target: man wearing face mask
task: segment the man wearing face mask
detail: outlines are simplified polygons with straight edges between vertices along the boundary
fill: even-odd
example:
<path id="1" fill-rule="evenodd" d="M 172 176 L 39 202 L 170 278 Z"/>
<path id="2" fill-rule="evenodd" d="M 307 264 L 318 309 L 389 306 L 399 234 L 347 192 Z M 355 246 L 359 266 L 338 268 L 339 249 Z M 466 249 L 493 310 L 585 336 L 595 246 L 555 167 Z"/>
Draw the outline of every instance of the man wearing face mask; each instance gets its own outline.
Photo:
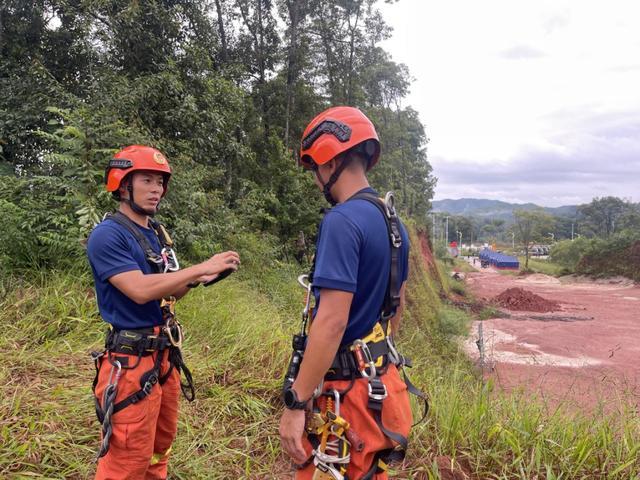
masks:
<path id="1" fill-rule="evenodd" d="M 383 202 L 368 183 L 367 172 L 379 161 L 380 145 L 373 123 L 359 110 L 352 107 L 333 107 L 319 114 L 307 126 L 301 143 L 300 164 L 313 173 L 315 183 L 333 208 L 326 213 L 320 226 L 314 263 L 309 279 L 315 302 L 310 330 L 305 340 L 304 352 L 295 380 L 285 383 L 283 398 L 286 407 L 281 419 L 280 434 L 283 448 L 298 466 L 297 479 L 387 479 L 386 463 L 403 458 L 412 421 L 407 385 L 399 376 L 398 369 L 405 365 L 405 358 L 398 354 L 393 343 L 393 336 L 398 328 L 404 304 L 404 293 L 408 270 L 409 241 L 406 230 L 396 215 L 391 192 Z"/>
<path id="2" fill-rule="evenodd" d="M 119 209 L 96 226 L 89 237 L 87 251 L 94 278 L 100 315 L 110 326 L 103 352 L 93 352 L 97 372 L 93 385 L 97 415 L 102 427 L 96 479 L 167 479 L 167 462 L 177 428 L 179 394 L 181 390 L 190 401 L 195 396 L 190 372 L 181 358 L 182 328 L 175 315 L 174 302 L 200 283 L 209 284 L 237 269 L 241 259 L 236 252 L 229 251 L 215 255 L 202 263 L 180 270 L 171 238 L 163 226 L 153 219 L 167 191 L 172 172 L 166 157 L 158 150 L 149 146 L 133 145 L 121 150 L 110 160 L 106 170 L 106 188 L 119 202 Z"/>

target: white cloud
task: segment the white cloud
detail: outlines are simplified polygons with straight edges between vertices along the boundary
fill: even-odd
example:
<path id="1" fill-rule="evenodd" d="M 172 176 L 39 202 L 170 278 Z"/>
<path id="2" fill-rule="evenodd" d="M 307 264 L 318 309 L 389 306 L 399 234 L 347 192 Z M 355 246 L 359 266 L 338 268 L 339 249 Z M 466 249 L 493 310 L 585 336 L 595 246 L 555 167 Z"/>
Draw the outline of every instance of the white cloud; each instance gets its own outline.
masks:
<path id="1" fill-rule="evenodd" d="M 603 195 L 631 196 L 639 202 L 637 183 L 628 177 L 640 177 L 637 160 L 640 156 L 640 144 L 624 132 L 625 128 L 638 134 L 640 106 L 640 29 L 636 27 L 640 12 L 640 3 L 618 0 L 608 2 L 559 0 L 528 2 L 508 0 L 438 2 L 419 0 L 402 0 L 397 4 L 384 7 L 384 17 L 394 28 L 394 37 L 384 45 L 397 61 L 407 64 L 415 81 L 407 103 L 419 111 L 430 138 L 429 157 L 440 180 L 435 198 L 445 198 L 464 187 L 484 197 L 482 185 L 477 179 L 457 177 L 457 185 L 446 184 L 452 165 L 476 166 L 475 170 L 501 168 L 515 176 L 534 171 L 537 159 L 533 152 L 555 160 L 549 163 L 550 175 L 538 178 L 539 184 L 513 177 L 518 186 L 517 195 L 523 200 L 552 205 L 548 192 L 558 187 L 553 182 L 554 163 L 563 167 L 585 168 L 603 161 L 615 164 L 625 178 L 613 176 L 585 177 L 581 171 L 574 172 L 580 183 L 565 179 L 559 200 L 573 198 L 581 202 Z M 515 196 L 513 189 L 496 193 Z"/>

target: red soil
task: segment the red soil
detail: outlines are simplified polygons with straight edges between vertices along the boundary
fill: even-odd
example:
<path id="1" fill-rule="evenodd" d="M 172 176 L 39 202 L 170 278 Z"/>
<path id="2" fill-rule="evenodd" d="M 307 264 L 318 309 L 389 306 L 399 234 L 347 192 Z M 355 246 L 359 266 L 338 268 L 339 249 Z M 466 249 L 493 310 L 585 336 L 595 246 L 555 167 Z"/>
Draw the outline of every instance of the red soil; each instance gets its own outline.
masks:
<path id="1" fill-rule="evenodd" d="M 542 398 L 551 406 L 561 403 L 572 405 L 579 409 L 591 409 L 602 401 L 609 410 L 622 401 L 640 405 L 640 312 L 640 286 L 629 282 L 595 283 L 574 278 L 564 281 L 542 275 L 519 277 L 500 274 L 493 269 L 483 269 L 467 275 L 466 283 L 478 299 L 488 301 L 508 289 L 520 287 L 560 305 L 559 310 L 545 314 L 509 309 L 510 314 L 482 321 L 486 357 L 483 370 L 505 391 L 522 390 Z M 478 359 L 478 350 L 474 343 L 478 338 L 478 321 L 473 326 L 466 348 L 472 357 Z"/>
<path id="2" fill-rule="evenodd" d="M 418 231 L 418 235 L 420 240 L 420 248 L 421 252 L 425 265 L 431 273 L 436 271 L 435 263 L 431 247 L 429 241 L 427 233 L 422 231 Z"/>
<path id="3" fill-rule="evenodd" d="M 549 312 L 559 310 L 560 306 L 558 302 L 547 300 L 531 292 L 519 287 L 513 287 L 504 291 L 493 299 L 496 304 L 511 310 L 535 312 Z"/>

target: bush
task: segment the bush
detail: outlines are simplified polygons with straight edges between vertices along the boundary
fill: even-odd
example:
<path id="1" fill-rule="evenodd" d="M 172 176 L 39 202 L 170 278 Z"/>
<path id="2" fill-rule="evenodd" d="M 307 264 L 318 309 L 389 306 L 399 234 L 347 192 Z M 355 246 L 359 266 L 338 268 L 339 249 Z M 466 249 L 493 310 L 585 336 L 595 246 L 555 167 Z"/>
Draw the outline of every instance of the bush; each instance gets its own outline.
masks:
<path id="1" fill-rule="evenodd" d="M 576 273 L 584 274 L 599 277 L 620 275 L 640 281 L 640 232 L 632 231 L 624 231 L 605 239 L 595 239 L 591 240 L 589 247 L 576 265 Z"/>
<path id="2" fill-rule="evenodd" d="M 573 240 L 566 240 L 560 241 L 553 245 L 550 254 L 550 259 L 555 263 L 563 267 L 569 271 L 573 272 L 581 257 L 589 248 L 592 242 L 593 241 L 582 237 L 580 237 Z"/>
<path id="3" fill-rule="evenodd" d="M 76 264 L 78 258 L 84 258 L 81 240 L 83 233 L 82 228 L 76 218 L 78 204 L 64 182 L 56 178 L 40 177 L 28 179 L 17 178 L 10 176 L 2 176 L 2 182 L 0 186 L 0 207 L 4 213 L 0 217 L 0 229 L 3 239 L 0 245 L 0 258 L 4 267 L 8 269 L 41 268 L 51 268 L 62 267 Z"/>

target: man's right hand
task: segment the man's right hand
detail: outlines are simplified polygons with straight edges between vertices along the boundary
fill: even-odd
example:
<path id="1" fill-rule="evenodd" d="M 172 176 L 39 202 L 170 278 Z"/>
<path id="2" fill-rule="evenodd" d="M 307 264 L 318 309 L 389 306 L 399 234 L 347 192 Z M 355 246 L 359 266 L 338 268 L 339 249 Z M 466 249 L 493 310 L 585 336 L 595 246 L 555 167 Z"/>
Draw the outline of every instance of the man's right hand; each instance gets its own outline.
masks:
<path id="1" fill-rule="evenodd" d="M 210 276 L 219 274 L 226 270 L 231 269 L 237 272 L 240 262 L 240 258 L 237 252 L 233 251 L 227 251 L 215 255 L 200 264 L 201 268 L 201 275 L 209 277 Z"/>

